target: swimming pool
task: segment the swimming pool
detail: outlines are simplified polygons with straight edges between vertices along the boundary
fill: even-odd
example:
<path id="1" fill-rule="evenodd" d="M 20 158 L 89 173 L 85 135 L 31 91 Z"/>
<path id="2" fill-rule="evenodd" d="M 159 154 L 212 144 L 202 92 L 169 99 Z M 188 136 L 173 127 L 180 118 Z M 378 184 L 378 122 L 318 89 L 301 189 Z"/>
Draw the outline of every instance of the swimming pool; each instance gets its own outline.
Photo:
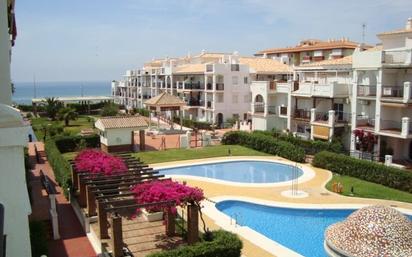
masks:
<path id="1" fill-rule="evenodd" d="M 236 217 L 239 225 L 248 227 L 300 254 L 309 257 L 325 257 L 326 255 L 323 246 L 324 236 L 324 232 L 327 227 L 332 224 L 343 220 L 356 209 L 300 209 L 275 207 L 234 200 L 225 200 L 216 204 L 216 208 L 220 211 L 231 217 Z M 408 217 L 412 220 L 412 216 Z"/>
<path id="2" fill-rule="evenodd" d="M 160 174 L 169 175 L 190 176 L 207 178 L 217 180 L 241 183 L 273 183 L 289 181 L 294 178 L 302 176 L 303 172 L 301 169 L 291 165 L 269 161 L 262 161 L 251 160 L 247 161 L 230 161 L 214 163 L 209 163 L 178 167 L 168 168 L 159 170 Z"/>

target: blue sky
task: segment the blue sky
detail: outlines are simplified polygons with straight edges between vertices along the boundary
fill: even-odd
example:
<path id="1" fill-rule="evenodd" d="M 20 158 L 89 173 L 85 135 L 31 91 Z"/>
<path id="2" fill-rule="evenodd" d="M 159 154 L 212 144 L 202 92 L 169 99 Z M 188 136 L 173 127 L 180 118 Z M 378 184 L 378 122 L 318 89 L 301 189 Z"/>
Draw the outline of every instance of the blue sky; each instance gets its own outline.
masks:
<path id="1" fill-rule="evenodd" d="M 14 81 L 32 81 L 34 73 L 38 81 L 86 81 L 119 79 L 126 69 L 141 67 L 144 62 L 156 57 L 171 57 L 197 53 L 204 49 L 208 51 L 225 52 L 237 51 L 242 55 L 251 55 L 261 49 L 296 45 L 298 41 L 307 38 L 317 38 L 322 39 L 347 37 L 355 41 L 360 41 L 362 33 L 361 24 L 367 23 L 366 38 L 367 43 L 377 43 L 376 33 L 403 27 L 408 17 L 412 15 L 412 0 L 291 0 L 287 1 L 267 0 L 129 0 L 16 0 L 16 11 L 18 35 L 12 58 L 12 76 Z"/>

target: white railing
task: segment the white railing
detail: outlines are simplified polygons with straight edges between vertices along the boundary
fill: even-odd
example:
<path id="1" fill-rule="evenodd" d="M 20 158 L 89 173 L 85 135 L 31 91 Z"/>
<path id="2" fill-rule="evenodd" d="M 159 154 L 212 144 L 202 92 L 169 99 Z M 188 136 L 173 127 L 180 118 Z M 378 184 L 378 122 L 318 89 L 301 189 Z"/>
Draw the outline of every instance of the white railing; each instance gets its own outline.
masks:
<path id="1" fill-rule="evenodd" d="M 347 84 L 342 84 L 335 82 L 333 82 L 325 84 L 321 84 L 310 82 L 299 83 L 299 89 L 293 92 L 296 94 L 325 97 L 346 96 L 350 95 L 349 94 L 349 85 Z"/>
<path id="2" fill-rule="evenodd" d="M 412 49 L 404 49 L 400 50 L 387 50 L 383 51 L 383 57 L 382 61 L 384 64 L 395 65 L 411 65 L 412 63 Z"/>

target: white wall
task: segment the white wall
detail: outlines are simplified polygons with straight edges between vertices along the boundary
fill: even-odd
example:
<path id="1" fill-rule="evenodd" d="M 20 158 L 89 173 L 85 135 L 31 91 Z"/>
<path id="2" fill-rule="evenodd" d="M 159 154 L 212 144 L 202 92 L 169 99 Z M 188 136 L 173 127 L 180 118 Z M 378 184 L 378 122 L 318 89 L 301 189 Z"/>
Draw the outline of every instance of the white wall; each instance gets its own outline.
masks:
<path id="1" fill-rule="evenodd" d="M 11 105 L 11 89 L 10 66 L 10 53 L 11 47 L 10 36 L 8 32 L 7 0 L 0 0 L 0 103 Z"/>
<path id="2" fill-rule="evenodd" d="M 120 129 L 108 129 L 106 130 L 107 134 L 107 145 L 109 146 L 118 145 L 122 145 L 131 144 L 131 132 L 135 129 L 127 128 L 124 128 Z"/>

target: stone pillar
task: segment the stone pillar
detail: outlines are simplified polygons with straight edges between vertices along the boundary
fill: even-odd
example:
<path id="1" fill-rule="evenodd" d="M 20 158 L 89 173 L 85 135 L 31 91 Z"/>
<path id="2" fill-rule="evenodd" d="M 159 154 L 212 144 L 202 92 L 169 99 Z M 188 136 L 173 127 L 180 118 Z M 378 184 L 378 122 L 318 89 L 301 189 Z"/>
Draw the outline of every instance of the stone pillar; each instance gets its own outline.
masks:
<path id="1" fill-rule="evenodd" d="M 189 245 L 196 243 L 199 239 L 199 226 L 198 207 L 195 205 L 188 205 L 187 208 L 187 230 L 188 228 L 187 235 L 187 240 Z"/>
<path id="2" fill-rule="evenodd" d="M 403 101 L 404 103 L 408 103 L 408 102 L 411 98 L 411 82 L 407 81 L 409 82 L 404 82 L 403 97 Z"/>
<path id="3" fill-rule="evenodd" d="M 410 125 L 410 118 L 408 117 L 404 117 L 402 118 L 401 131 L 401 136 L 403 137 L 407 137 L 409 133 Z"/>
<path id="4" fill-rule="evenodd" d="M 175 215 L 172 211 L 171 208 L 166 208 L 165 211 L 166 233 L 167 236 L 171 237 L 175 235 Z"/>
<path id="5" fill-rule="evenodd" d="M 122 218 L 118 214 L 114 214 L 111 218 L 111 237 L 112 251 L 113 257 L 123 257 L 123 246 L 122 225 Z"/>
<path id="6" fill-rule="evenodd" d="M 191 132 L 189 131 L 188 130 L 186 134 L 187 140 L 187 144 L 188 142 L 187 147 L 189 150 L 191 147 Z"/>
<path id="7" fill-rule="evenodd" d="M 95 195 L 92 191 L 90 185 L 88 185 L 86 186 L 87 204 L 87 212 L 89 216 L 89 217 L 97 215 L 96 214 L 96 202 Z"/>
<path id="8" fill-rule="evenodd" d="M 314 126 L 311 124 L 315 121 L 316 115 L 316 108 L 311 108 L 310 113 L 310 120 L 311 128 L 310 139 L 313 140 L 314 140 L 313 132 L 314 130 Z"/>
<path id="9" fill-rule="evenodd" d="M 392 155 L 385 155 L 385 166 L 390 166 L 392 165 L 393 157 Z"/>
<path id="10" fill-rule="evenodd" d="M 328 115 L 328 126 L 330 127 L 329 130 L 329 141 L 333 141 L 332 140 L 334 133 L 335 117 L 335 111 L 333 110 L 329 110 Z"/>
<path id="11" fill-rule="evenodd" d="M 188 144 L 187 135 L 180 135 L 179 139 L 180 141 L 180 148 L 187 148 L 188 146 Z"/>
<path id="12" fill-rule="evenodd" d="M 98 201 L 97 204 L 98 216 L 99 234 L 99 238 L 102 239 L 107 239 L 109 238 L 108 231 L 107 212 L 105 210 L 105 203 L 102 201 Z"/>

